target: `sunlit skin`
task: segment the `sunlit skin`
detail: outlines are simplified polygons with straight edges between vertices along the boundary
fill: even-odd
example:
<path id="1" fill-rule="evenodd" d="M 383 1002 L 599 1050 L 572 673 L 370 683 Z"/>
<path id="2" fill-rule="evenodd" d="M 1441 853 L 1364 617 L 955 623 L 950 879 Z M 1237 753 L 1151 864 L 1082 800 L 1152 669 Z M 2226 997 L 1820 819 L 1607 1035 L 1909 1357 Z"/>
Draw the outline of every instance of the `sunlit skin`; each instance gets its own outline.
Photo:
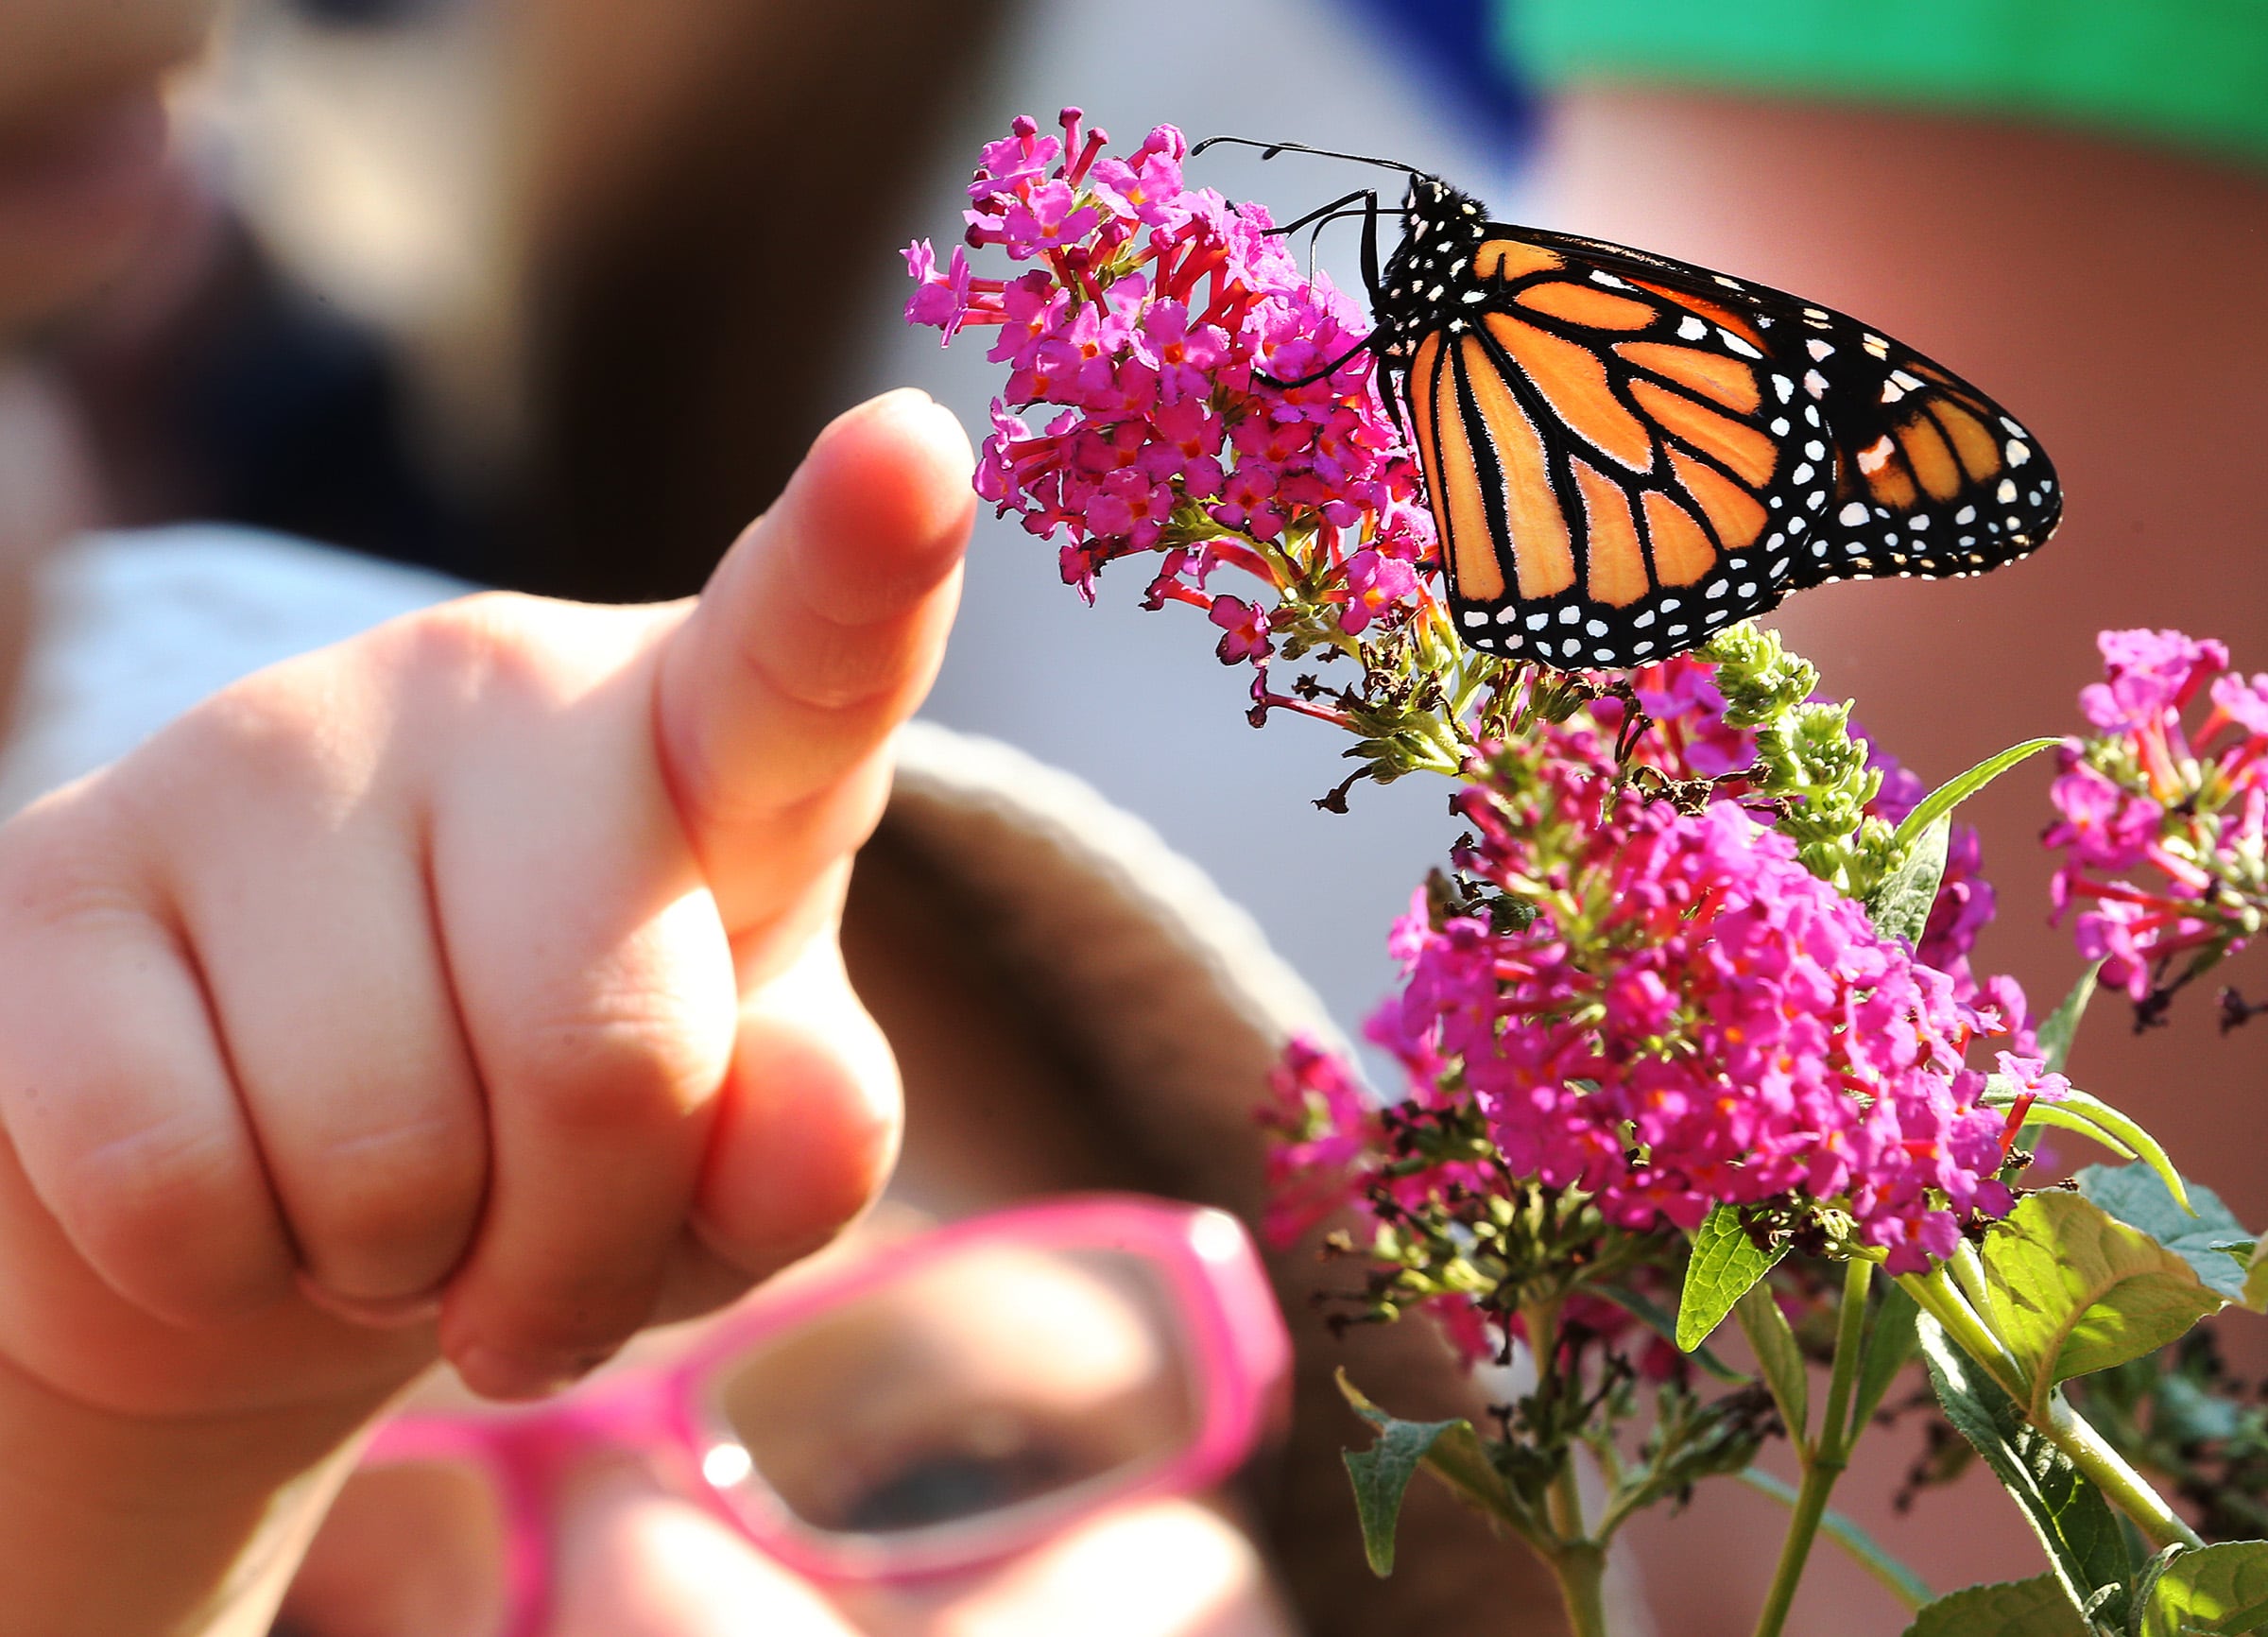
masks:
<path id="1" fill-rule="evenodd" d="M 352 1458 L 355 1435 L 409 1383 L 442 1367 L 482 1395 L 518 1400 L 563 1389 L 653 1321 L 709 1312 L 831 1238 L 878 1193 L 900 1146 L 899 1081 L 889 1048 L 848 982 L 836 935 L 849 863 L 887 793 L 887 736 L 926 691 L 951 621 L 971 508 L 966 437 L 919 394 L 894 394 L 839 419 L 696 603 L 610 610 L 495 596 L 438 609 L 254 677 L 193 712 L 119 765 L 45 799 L 0 831 L 0 1637 L 259 1637 Z M 619 1450 L 564 1475 L 556 1514 L 558 1637 L 1110 1631 L 1162 1637 L 1274 1632 L 1273 1596 L 1246 1537 L 1208 1504 L 1171 1500 L 1104 1515 L 999 1568 L 909 1591 L 834 1594 L 798 1581 L 659 1481 L 646 1451 Z M 210 0 L 0 0 L 0 353 L 94 294 L 131 254 L 167 184 L 157 109 L 163 77 L 200 49 Z M 984 1120 L 936 1168 L 950 1208 L 1068 1182 L 1045 1139 L 1011 1144 Z M 363 1564 L 423 1593 L 389 1629 L 426 1632 L 453 1587 L 404 1578 L 378 1513 L 350 1505 L 324 1562 Z M 935 990 L 926 974 L 897 981 L 886 928 L 868 981 L 901 999 Z M 962 1011 L 940 1020 L 947 1060 L 990 1035 Z"/>

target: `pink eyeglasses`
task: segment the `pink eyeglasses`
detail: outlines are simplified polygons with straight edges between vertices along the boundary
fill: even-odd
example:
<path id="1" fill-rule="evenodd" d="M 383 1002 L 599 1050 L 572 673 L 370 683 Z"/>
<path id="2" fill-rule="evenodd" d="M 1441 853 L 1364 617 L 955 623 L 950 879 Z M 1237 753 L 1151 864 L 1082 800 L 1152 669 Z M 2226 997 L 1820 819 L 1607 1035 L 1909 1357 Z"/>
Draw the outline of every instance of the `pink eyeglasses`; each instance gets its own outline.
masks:
<path id="1" fill-rule="evenodd" d="M 1289 1340 L 1265 1275 L 1246 1231 L 1224 1212 L 1133 1197 L 1098 1195 L 1010 1209 L 861 1253 L 842 1267 L 799 1273 L 746 1300 L 665 1365 L 621 1369 L 546 1405 L 399 1415 L 376 1433 L 357 1477 L 402 1488 L 398 1509 L 447 1520 L 431 1545 L 458 1559 L 464 1637 L 537 1637 L 548 1618 L 550 1500 L 560 1473 L 595 1447 L 628 1447 L 654 1458 L 665 1477 L 788 1569 L 813 1579 L 897 1581 L 985 1566 L 1033 1546 L 1106 1506 L 1209 1489 L 1241 1465 L 1282 1404 Z M 428 1549 L 394 1529 L 395 1549 L 425 1557 Z"/>

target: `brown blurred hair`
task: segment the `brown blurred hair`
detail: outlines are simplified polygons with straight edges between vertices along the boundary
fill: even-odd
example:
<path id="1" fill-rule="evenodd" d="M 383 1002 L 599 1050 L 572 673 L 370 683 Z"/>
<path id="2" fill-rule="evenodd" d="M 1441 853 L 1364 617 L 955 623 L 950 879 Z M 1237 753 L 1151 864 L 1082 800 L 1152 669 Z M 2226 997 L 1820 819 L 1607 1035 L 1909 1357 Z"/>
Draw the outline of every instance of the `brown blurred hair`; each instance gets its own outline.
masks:
<path id="1" fill-rule="evenodd" d="M 736 532 L 774 497 L 812 436 L 842 404 L 838 379 L 850 350 L 847 323 L 868 275 L 888 258 L 887 229 L 931 167 L 924 163 L 1014 6 L 1012 0 L 831 0 L 825 5 L 761 5 L 743 0 L 644 0 L 629 13 L 603 0 L 547 0 L 533 9 L 525 187 L 532 498 L 498 577 L 521 588 L 593 600 L 648 600 L 694 592 Z"/>

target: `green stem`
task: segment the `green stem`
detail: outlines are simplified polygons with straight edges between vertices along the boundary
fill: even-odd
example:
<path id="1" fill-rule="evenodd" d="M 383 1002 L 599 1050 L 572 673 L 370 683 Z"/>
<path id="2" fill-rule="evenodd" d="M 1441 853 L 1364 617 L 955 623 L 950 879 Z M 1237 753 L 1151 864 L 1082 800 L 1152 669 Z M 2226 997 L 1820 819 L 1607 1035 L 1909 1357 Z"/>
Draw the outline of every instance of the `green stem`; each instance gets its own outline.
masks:
<path id="1" fill-rule="evenodd" d="M 1585 1541 L 1565 1547 L 1551 1558 L 1568 1616 L 1571 1637 L 1608 1637 L 1604 1607 L 1603 1585 L 1606 1556 L 1604 1548 L 1595 1542 Z"/>
<path id="2" fill-rule="evenodd" d="M 1547 1520 L 1555 1543 L 1547 1555 L 1559 1586 L 1572 1637 L 1606 1637 L 1603 1597 L 1604 1544 L 1589 1537 L 1572 1445 L 1562 1452 L 1562 1464 L 1545 1495 Z M 1538 1376 L 1538 1394 L 1556 1392 L 1557 1335 L 1560 1303 L 1554 1300 L 1521 1309 Z"/>
<path id="3" fill-rule="evenodd" d="M 1572 1446 L 1564 1451 L 1560 1468 L 1546 1494 L 1547 1517 L 1561 1544 L 1573 1547 L 1589 1541 Z M 1523 1309 L 1523 1318 L 1538 1374 L 1538 1392 L 1556 1391 L 1557 1328 L 1560 1305 L 1555 1300 Z"/>
<path id="4" fill-rule="evenodd" d="M 1841 1471 L 1842 1462 L 1826 1463 L 1815 1458 L 1805 1465 L 1774 1577 L 1757 1624 L 1755 1637 L 1779 1637 L 1830 1494 Z"/>
<path id="5" fill-rule="evenodd" d="M 1856 1433 L 1847 1424 L 1862 1348 L 1873 1263 L 1861 1257 L 1847 1261 L 1826 1410 L 1815 1443 L 1808 1449 L 1798 1434 L 1796 1447 L 1803 1471 L 1775 1575 L 1755 1629 L 1757 1637 L 1779 1637 L 1835 1484 L 1843 1472 Z"/>
<path id="6" fill-rule="evenodd" d="M 1949 1266 L 1955 1284 L 1979 1315 L 1988 1314 L 1987 1284 L 1983 1264 L 1974 1245 L 1964 1240 L 1957 1244 Z"/>
<path id="7" fill-rule="evenodd" d="M 1862 1354 L 1873 1263 L 1863 1258 L 1854 1258 L 1846 1264 L 1846 1279 L 1838 1318 L 1838 1333 L 1831 1369 L 1828 1404 L 1820 1436 L 1821 1455 L 1831 1455 L 1840 1464 L 1856 1439 L 1857 1430 L 1847 1425 Z"/>
<path id="8" fill-rule="evenodd" d="M 2203 1538 L 2174 1511 L 2162 1496 L 2113 1449 L 2104 1437 L 2060 1396 L 2052 1402 L 2049 1423 L 2038 1429 L 2072 1460 L 2073 1464 L 2131 1519 L 2154 1548 L 2162 1549 L 2176 1542 L 2194 1550 L 2206 1545 Z"/>
<path id="9" fill-rule="evenodd" d="M 1926 1273 L 1899 1275 L 1899 1283 L 1969 1356 L 1977 1362 L 2002 1389 L 2021 1406 L 2029 1396 L 2020 1367 L 2001 1338 L 1990 1329 L 1953 1284 L 1942 1265 L 1933 1265 Z"/>
<path id="10" fill-rule="evenodd" d="M 2131 1520 L 2155 1548 L 2178 1542 L 2193 1549 L 2204 1545 L 2203 1540 L 2074 1408 L 2059 1396 L 2051 1399 L 2045 1421 L 2030 1413 L 2030 1387 L 2012 1353 L 1937 1266 L 1925 1274 L 1900 1276 L 1899 1283 L 1948 1335 L 1988 1372 L 2032 1423 Z"/>

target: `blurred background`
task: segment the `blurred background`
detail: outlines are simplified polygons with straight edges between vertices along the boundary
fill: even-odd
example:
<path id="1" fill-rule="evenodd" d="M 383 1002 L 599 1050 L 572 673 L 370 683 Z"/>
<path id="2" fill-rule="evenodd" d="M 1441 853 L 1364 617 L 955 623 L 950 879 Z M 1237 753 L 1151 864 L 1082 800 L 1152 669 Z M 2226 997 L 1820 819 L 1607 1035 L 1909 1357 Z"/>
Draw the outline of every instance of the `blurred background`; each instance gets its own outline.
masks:
<path id="1" fill-rule="evenodd" d="M 169 223 L 131 273 L 40 347 L 83 508 L 111 526 L 228 518 L 532 592 L 621 601 L 689 594 L 830 416 L 888 385 L 922 386 L 981 432 L 995 380 L 980 342 L 948 351 L 901 321 L 907 240 L 952 242 L 975 150 L 1017 114 L 1077 104 L 1126 144 L 1156 123 L 1388 154 L 1442 172 L 1512 218 L 1636 243 L 1789 288 L 1858 313 L 1984 384 L 2039 431 L 2068 482 L 2069 524 L 2040 559 L 1978 582 L 1825 588 L 1777 620 L 1886 746 L 1933 784 L 2016 738 L 2070 728 L 2101 626 L 2177 626 L 2227 639 L 2241 664 L 2268 667 L 2268 498 L 2258 444 L 2267 409 L 2268 16 L 2256 5 L 1882 0 L 1861 24 L 1822 0 L 1153 0 L 1137 9 L 1098 0 L 839 0 L 798 7 L 697 0 L 246 0 L 210 63 L 181 89 L 190 132 Z M 1190 609 L 1141 612 L 1139 570 L 1107 574 L 1094 609 L 1057 581 L 1054 547 L 987 517 L 972 550 L 961 626 L 927 714 L 1079 772 L 1215 875 L 1321 992 L 1350 1035 L 1391 979 L 1383 932 L 1453 833 L 1441 786 L 1360 787 L 1344 817 L 1310 805 L 1341 776 L 1332 733 L 1296 719 L 1247 727 L 1244 675 L 1212 663 L 1213 631 Z M 2248 1221 L 2268 1222 L 2268 1023 L 2223 1040 L 2203 995 L 2145 1043 L 2106 1006 L 2080 1043 L 2074 1077 L 2151 1123 L 2177 1154 L 2248 1157 L 2206 1177 Z M 1745 1630 L 1780 1524 L 1770 1501 L 1721 1485 L 1696 1515 L 1643 1535 L 1640 1565 L 1677 1637 Z M 2045 764 L 2034 764 L 1972 806 L 2002 911 L 1980 954 L 2051 1006 L 2080 969 L 2066 934 L 2046 925 Z M 2011 1510 L 1975 1481 L 1898 1515 L 1889 1501 L 1918 1434 L 1886 1439 L 1837 1498 L 1945 1588 L 2004 1576 L 2033 1549 Z M 1291 215 L 1353 185 L 1330 163 L 1221 149 L 1193 166 L 1194 179 Z M 1863 1637 L 1904 1625 L 1880 1590 L 1830 1561 L 1808 1584 L 1793 1630 Z M 1323 264 L 1355 285 L 1350 230 L 1323 241 Z"/>

